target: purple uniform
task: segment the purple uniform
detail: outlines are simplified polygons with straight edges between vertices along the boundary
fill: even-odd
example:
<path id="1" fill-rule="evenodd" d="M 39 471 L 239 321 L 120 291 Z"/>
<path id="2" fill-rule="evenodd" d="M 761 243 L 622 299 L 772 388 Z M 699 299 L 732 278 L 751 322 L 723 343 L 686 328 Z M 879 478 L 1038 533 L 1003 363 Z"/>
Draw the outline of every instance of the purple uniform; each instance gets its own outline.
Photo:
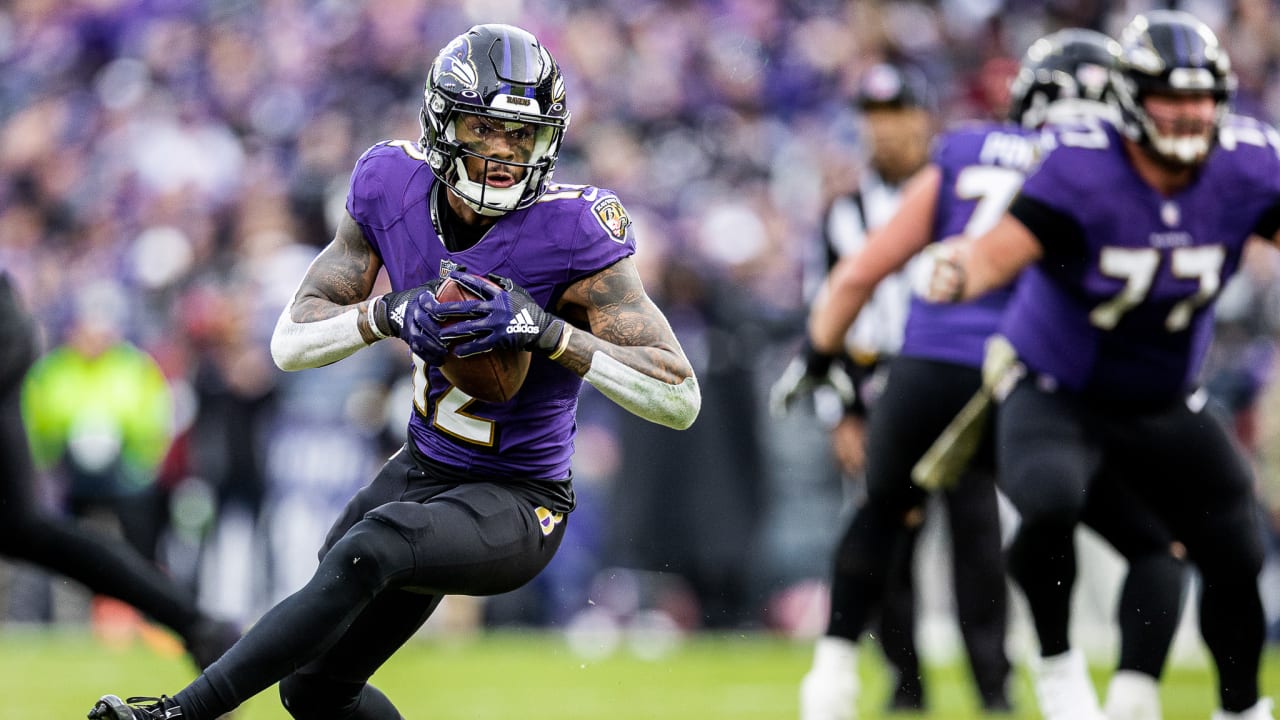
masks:
<path id="1" fill-rule="evenodd" d="M 931 161 L 943 171 L 933 227 L 933 241 L 956 235 L 973 235 L 988 229 L 1007 208 L 1039 154 L 1039 133 L 1002 124 L 973 124 L 958 128 L 939 137 Z M 1010 290 L 1002 287 L 967 303 L 931 303 L 913 296 L 905 331 L 902 355 L 950 362 L 976 368 L 981 366 L 987 338 L 997 330 Z"/>
<path id="2" fill-rule="evenodd" d="M 1139 178 L 1128 161 L 1116 129 L 1086 137 L 1066 137 L 1026 182 L 1012 212 L 1037 236 L 1044 247 L 1043 258 L 1023 273 L 1002 328 L 1029 368 L 1069 389 L 1113 401 L 1158 404 L 1174 400 L 1194 387 L 1213 331 L 1212 304 L 1226 281 L 1237 271 L 1245 241 L 1255 233 L 1271 238 L 1280 223 L 1280 140 L 1273 129 L 1247 118 L 1231 118 L 1222 130 L 1220 146 L 1214 150 L 1192 184 L 1170 197 L 1163 197 Z"/>
<path id="3" fill-rule="evenodd" d="M 926 507 L 930 490 L 911 481 L 913 468 L 982 385 L 981 366 L 987 339 L 995 332 L 1009 291 L 1000 290 L 962 304 L 934 304 L 912 297 L 900 352 L 888 362 L 883 388 L 870 409 L 866 429 L 865 498 L 842 535 L 835 557 L 828 635 L 855 640 L 871 629 L 878 610 L 882 620 L 894 618 L 893 602 L 899 594 L 898 564 L 886 547 L 912 548 L 913 536 L 901 519 Z M 945 504 L 954 553 L 955 598 L 975 679 L 985 705 L 1001 705 L 1010 665 L 1004 649 L 1007 606 L 1004 591 L 1005 576 L 994 471 L 994 444 L 983 439 L 975 449 L 971 462 L 938 498 Z M 1003 214 L 1038 155 L 1039 135 L 1008 124 L 976 123 L 954 128 L 936 138 L 930 163 L 941 171 L 930 231 L 932 240 L 982 231 Z M 886 639 L 885 647 L 910 674 L 909 642 L 901 652 Z"/>
<path id="4" fill-rule="evenodd" d="M 544 307 L 550 307 L 569 285 L 631 255 L 636 247 L 629 220 L 614 193 L 590 186 L 554 185 L 533 206 L 507 214 L 496 222 L 478 243 L 463 251 L 450 253 L 433 228 L 430 197 L 437 182 L 415 143 L 397 141 L 374 145 L 358 162 L 352 174 L 347 209 L 383 261 L 394 290 L 414 287 L 438 276 L 448 262 L 463 266 L 471 273 L 505 275 L 524 288 Z M 576 428 L 575 415 L 581 377 L 535 353 L 523 388 L 507 403 L 487 403 L 471 398 L 452 386 L 439 371 L 415 358 L 414 407 L 408 433 L 415 446 L 432 459 L 482 477 L 567 478 Z"/>

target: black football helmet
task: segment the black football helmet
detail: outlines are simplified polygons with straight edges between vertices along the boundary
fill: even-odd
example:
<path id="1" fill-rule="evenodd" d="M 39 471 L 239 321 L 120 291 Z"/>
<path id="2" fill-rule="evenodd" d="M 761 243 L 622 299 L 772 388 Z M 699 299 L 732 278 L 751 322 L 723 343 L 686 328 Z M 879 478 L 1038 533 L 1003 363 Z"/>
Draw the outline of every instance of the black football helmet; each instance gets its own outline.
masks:
<path id="1" fill-rule="evenodd" d="M 1105 34 L 1082 28 L 1069 28 L 1054 32 L 1035 41 L 1025 53 L 1018 72 L 1010 86 L 1009 120 L 1028 128 L 1037 128 L 1049 122 L 1062 122 L 1083 116 L 1111 116 L 1115 113 L 1107 103 L 1110 95 L 1110 74 L 1119 51 L 1119 44 Z"/>
<path id="2" fill-rule="evenodd" d="M 1190 14 L 1182 11 L 1159 10 L 1138 15 L 1123 29 L 1120 40 L 1120 53 L 1113 76 L 1114 95 L 1124 133 L 1143 146 L 1153 156 L 1173 166 L 1193 166 L 1203 162 L 1217 141 L 1218 130 L 1229 111 L 1229 105 L 1236 86 L 1236 78 L 1230 67 L 1229 57 L 1210 28 Z M 1173 95 L 1210 93 L 1217 104 L 1212 131 L 1198 137 L 1170 137 L 1161 133 L 1144 107 L 1144 99 L 1151 94 Z"/>
<path id="3" fill-rule="evenodd" d="M 478 24 L 446 44 L 433 62 L 424 92 L 424 103 L 420 115 L 422 130 L 421 144 L 432 173 L 478 213 L 492 217 L 532 205 L 546 190 L 571 116 L 566 103 L 565 83 L 556 62 L 546 48 L 529 32 L 508 24 Z M 466 113 L 508 122 L 528 123 L 536 127 L 535 149 L 528 162 L 509 162 L 486 157 L 464 147 L 457 141 L 456 122 Z M 523 179 L 511 187 L 499 188 L 471 180 L 462 161 L 467 156 L 484 158 L 486 162 L 498 162 L 527 169 Z"/>

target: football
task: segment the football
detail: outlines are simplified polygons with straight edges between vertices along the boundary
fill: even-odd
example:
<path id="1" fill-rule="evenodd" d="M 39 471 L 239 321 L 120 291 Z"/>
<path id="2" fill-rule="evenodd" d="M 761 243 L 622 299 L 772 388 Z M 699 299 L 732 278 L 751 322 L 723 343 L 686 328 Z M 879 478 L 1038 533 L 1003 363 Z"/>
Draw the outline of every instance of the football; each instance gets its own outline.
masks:
<path id="1" fill-rule="evenodd" d="M 467 395 L 486 402 L 505 402 L 511 399 L 521 387 L 526 377 L 531 359 L 531 353 L 526 350 L 492 350 L 463 358 L 450 353 L 440 369 L 446 379 Z M 440 302 L 480 299 L 474 293 L 451 278 L 446 278 L 437 290 L 436 297 Z"/>

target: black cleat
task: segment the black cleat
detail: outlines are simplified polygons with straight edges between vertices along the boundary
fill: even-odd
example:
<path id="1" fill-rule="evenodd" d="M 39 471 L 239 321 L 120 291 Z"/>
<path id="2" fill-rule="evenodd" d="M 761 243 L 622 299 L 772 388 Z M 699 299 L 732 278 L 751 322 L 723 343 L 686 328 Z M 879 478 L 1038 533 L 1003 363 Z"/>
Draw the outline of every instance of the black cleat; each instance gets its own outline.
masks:
<path id="1" fill-rule="evenodd" d="M 1012 714 L 1014 709 L 1008 694 L 1006 681 L 1001 681 L 997 683 L 983 682 L 977 683 L 984 714 L 997 714 L 1008 715 Z"/>
<path id="2" fill-rule="evenodd" d="M 1008 715 L 1012 714 L 1014 709 L 1007 695 L 1002 693 L 1001 694 L 983 698 L 982 703 L 984 714 L 992 715 L 990 714 Z"/>
<path id="3" fill-rule="evenodd" d="M 901 677 L 888 704 L 887 711 L 891 713 L 920 713 L 925 711 L 926 707 L 922 683 L 919 677 L 914 675 Z"/>
<path id="4" fill-rule="evenodd" d="M 166 696 L 154 697 L 129 697 L 126 702 L 115 695 L 103 695 L 88 714 L 89 720 L 175 720 L 183 717 L 182 710 L 174 700 Z"/>
<path id="5" fill-rule="evenodd" d="M 223 620 L 205 619 L 198 622 L 185 642 L 186 650 L 200 670 L 204 670 L 223 655 L 241 636 L 241 631 L 235 623 Z"/>

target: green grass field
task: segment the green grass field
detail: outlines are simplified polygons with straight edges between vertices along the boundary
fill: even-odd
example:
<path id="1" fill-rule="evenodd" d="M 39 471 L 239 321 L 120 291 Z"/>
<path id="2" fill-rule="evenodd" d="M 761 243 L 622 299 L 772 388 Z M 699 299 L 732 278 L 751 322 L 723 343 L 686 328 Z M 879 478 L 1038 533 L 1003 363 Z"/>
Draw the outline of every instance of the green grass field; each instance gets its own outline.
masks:
<path id="1" fill-rule="evenodd" d="M 479 720 L 546 717 L 562 720 L 789 720 L 796 717 L 796 687 L 810 660 L 811 644 L 765 636 L 699 636 L 660 660 L 644 660 L 624 650 L 599 660 L 585 660 L 570 652 L 561 634 L 493 633 L 462 640 L 414 639 L 374 679 L 410 720 Z M 137 643 L 111 648 L 82 631 L 3 630 L 0 634 L 0 716 L 16 718 L 50 720 L 82 718 L 100 694 L 153 694 L 175 692 L 192 677 L 186 659 Z M 1208 720 L 1214 704 L 1213 678 L 1208 670 L 1174 669 L 1169 672 L 1162 689 L 1166 720 Z M 962 666 L 930 667 L 927 678 L 933 712 L 921 717 L 961 720 L 980 717 Z M 888 683 L 878 656 L 864 654 L 860 718 L 879 718 Z M 235 716 L 235 720 L 288 720 L 273 688 L 252 700 Z M 1014 680 L 1015 718 L 1035 718 L 1027 679 L 1021 672 Z M 1265 661 L 1264 691 L 1280 689 L 1280 654 L 1272 651 Z M 1100 689 L 1105 687 L 1105 672 L 1100 667 L 1094 675 Z"/>

